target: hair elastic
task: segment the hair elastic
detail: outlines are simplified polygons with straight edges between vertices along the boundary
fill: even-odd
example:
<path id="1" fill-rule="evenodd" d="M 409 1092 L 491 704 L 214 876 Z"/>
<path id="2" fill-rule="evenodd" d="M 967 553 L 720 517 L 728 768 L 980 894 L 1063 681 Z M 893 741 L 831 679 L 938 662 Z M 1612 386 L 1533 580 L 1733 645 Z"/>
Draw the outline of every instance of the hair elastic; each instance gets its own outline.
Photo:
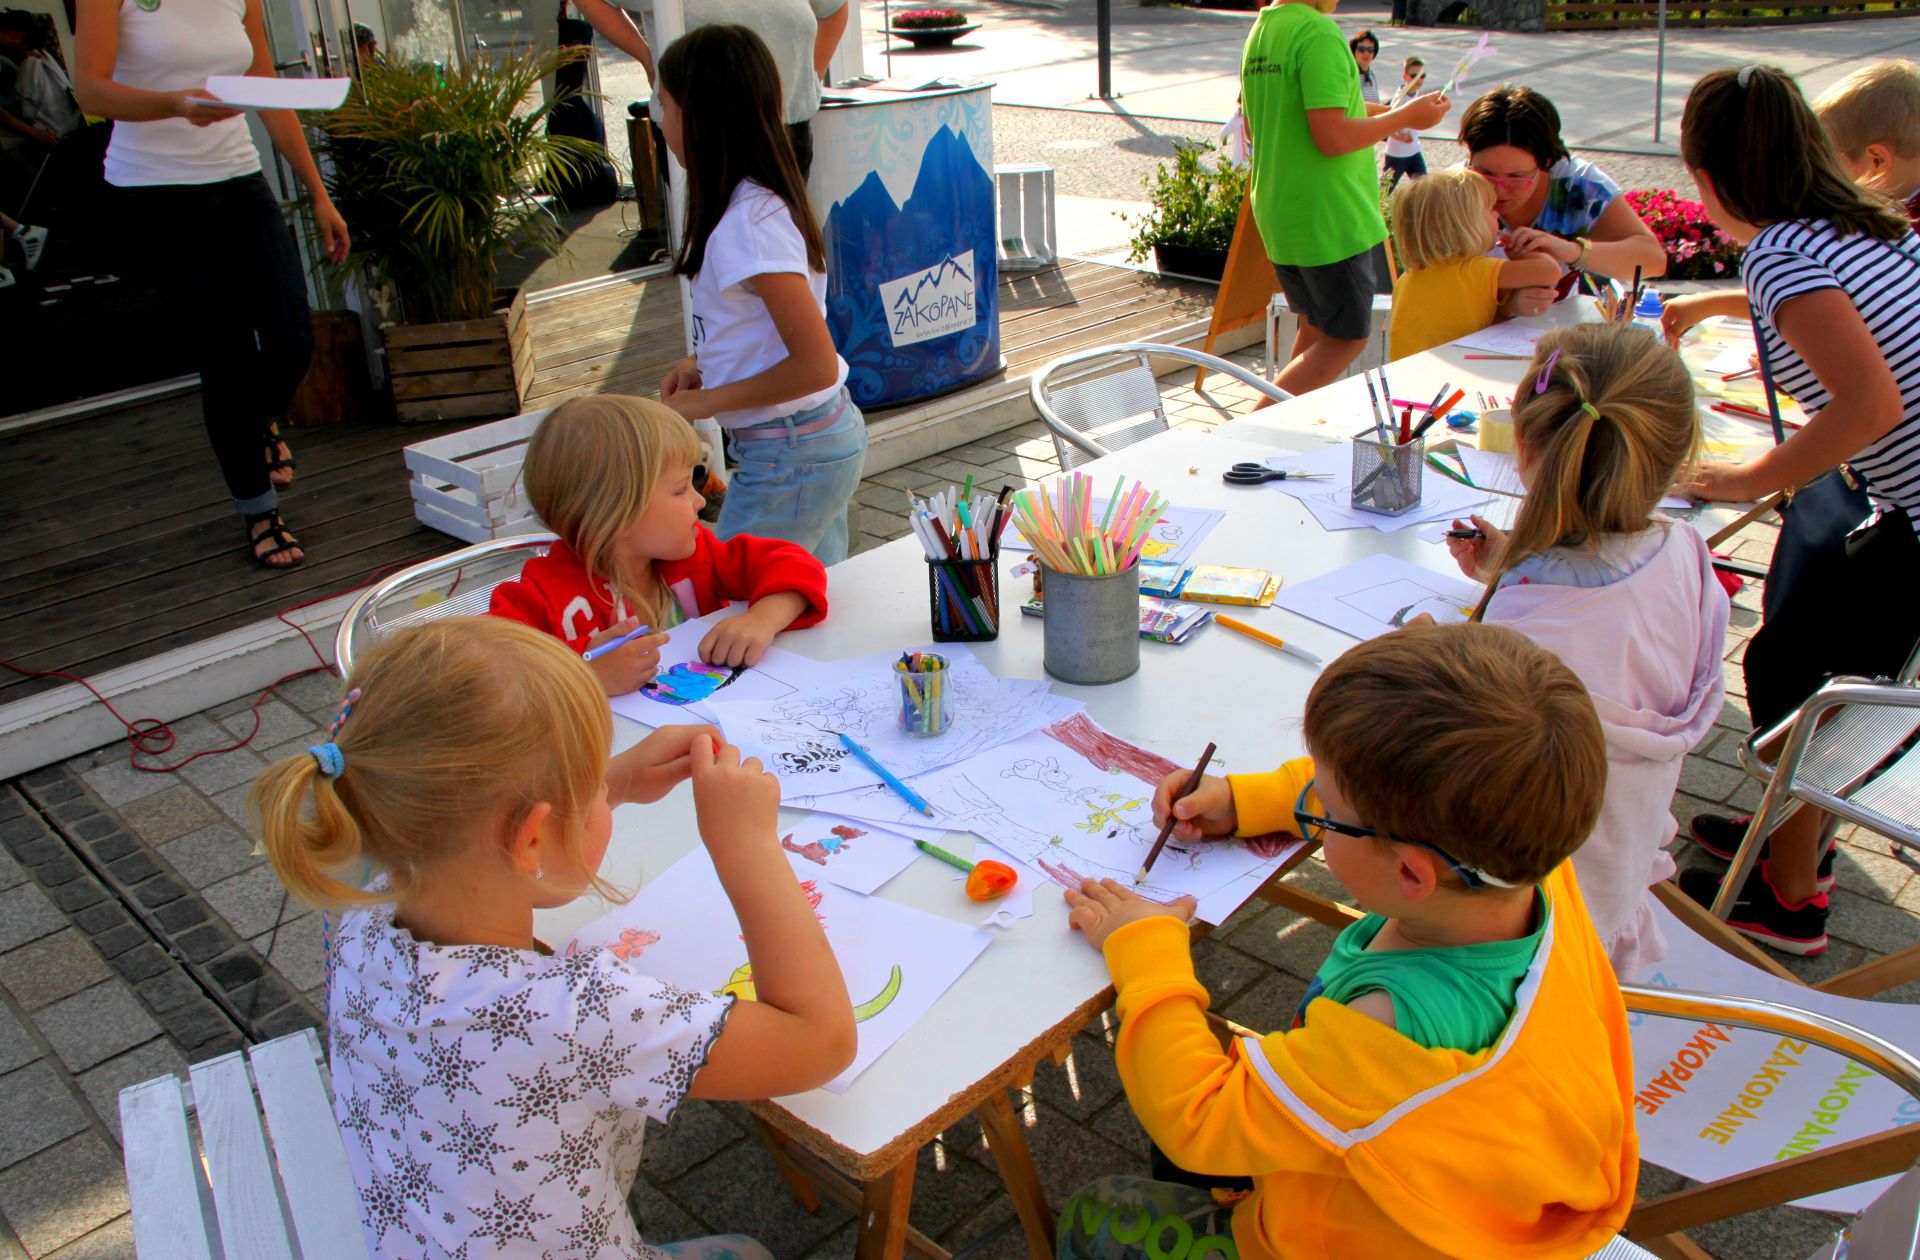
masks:
<path id="1" fill-rule="evenodd" d="M 344 770 L 344 757 L 337 744 L 329 741 L 310 747 L 308 751 L 315 759 L 322 774 L 331 780 L 339 778 Z"/>
<path id="2" fill-rule="evenodd" d="M 1755 64 L 1750 63 L 1741 67 L 1736 75 L 1737 85 L 1744 90 L 1749 88 L 1751 77 L 1757 68 Z"/>
<path id="3" fill-rule="evenodd" d="M 356 687 L 350 690 L 345 696 L 339 712 L 329 727 L 329 737 L 330 742 L 337 736 L 342 726 L 352 711 L 355 704 L 362 696 L 362 690 Z"/>
<path id="4" fill-rule="evenodd" d="M 1601 418 L 1600 413 L 1596 407 L 1591 403 L 1582 399 L 1579 405 L 1581 410 L 1585 411 L 1592 419 L 1597 421 Z"/>

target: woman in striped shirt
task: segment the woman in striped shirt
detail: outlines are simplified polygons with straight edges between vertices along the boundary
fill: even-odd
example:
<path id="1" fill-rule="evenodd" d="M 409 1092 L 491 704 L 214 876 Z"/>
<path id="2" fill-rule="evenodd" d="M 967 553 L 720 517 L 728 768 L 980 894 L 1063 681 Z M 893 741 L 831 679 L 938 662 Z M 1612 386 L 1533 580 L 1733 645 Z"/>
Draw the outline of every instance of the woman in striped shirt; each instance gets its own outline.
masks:
<path id="1" fill-rule="evenodd" d="M 1796 573 L 1791 591 L 1747 647 L 1743 665 L 1754 726 L 1763 730 L 1785 718 L 1830 674 L 1895 674 L 1912 651 L 1920 629 L 1910 591 L 1920 566 L 1920 374 L 1920 245 L 1902 212 L 1849 179 L 1825 132 L 1790 76 L 1771 67 L 1749 66 L 1712 72 L 1695 84 L 1682 123 L 1682 152 L 1708 211 L 1726 233 L 1745 245 L 1744 278 L 1776 385 L 1803 405 L 1811 419 L 1785 442 L 1745 464 L 1704 464 L 1689 492 L 1701 498 L 1746 502 L 1799 485 L 1844 462 L 1865 482 L 1882 516 L 1873 545 Z M 1821 849 L 1821 814 L 1804 808 L 1771 834 L 1768 851 L 1741 893 L 1729 924 L 1776 948 L 1809 955 L 1824 950 L 1829 870 Z M 1744 831 L 1744 819 L 1696 818 L 1693 835 L 1710 851 L 1730 854 Z M 1706 871 L 1684 873 L 1681 885 L 1698 900 L 1711 901 L 1720 881 Z M 1746 314 L 1746 298 L 1734 292 L 1721 299 L 1727 309 L 1699 313 Z"/>

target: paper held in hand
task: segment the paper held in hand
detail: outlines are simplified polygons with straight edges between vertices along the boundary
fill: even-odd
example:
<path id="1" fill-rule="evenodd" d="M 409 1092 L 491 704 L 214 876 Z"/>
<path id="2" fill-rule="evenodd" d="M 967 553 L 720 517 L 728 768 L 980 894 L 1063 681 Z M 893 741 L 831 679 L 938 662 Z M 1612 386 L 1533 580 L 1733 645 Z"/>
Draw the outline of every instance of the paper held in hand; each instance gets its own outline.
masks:
<path id="1" fill-rule="evenodd" d="M 284 109 L 303 110 L 330 110 L 338 108 L 344 101 L 352 82 L 350 78 L 291 79 L 248 75 L 212 76 L 206 80 L 204 97 L 195 98 L 197 102 L 250 112 Z"/>

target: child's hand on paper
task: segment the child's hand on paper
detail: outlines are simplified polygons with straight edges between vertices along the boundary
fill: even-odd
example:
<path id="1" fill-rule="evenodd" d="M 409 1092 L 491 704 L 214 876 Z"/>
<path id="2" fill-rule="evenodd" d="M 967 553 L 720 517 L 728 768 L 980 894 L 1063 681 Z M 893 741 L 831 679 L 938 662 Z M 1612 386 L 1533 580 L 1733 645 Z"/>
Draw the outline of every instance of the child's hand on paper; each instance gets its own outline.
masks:
<path id="1" fill-rule="evenodd" d="M 757 758 L 742 759 L 738 747 L 710 738 L 692 741 L 688 753 L 698 826 L 703 841 L 717 862 L 759 841 L 773 846 L 781 794 L 778 778 L 766 772 Z"/>
<path id="2" fill-rule="evenodd" d="M 809 606 L 806 598 L 794 592 L 776 592 L 754 601 L 746 611 L 718 621 L 703 639 L 699 647 L 700 659 L 711 664 L 731 666 L 755 666 L 760 662 L 773 638 L 802 614 Z"/>
<path id="3" fill-rule="evenodd" d="M 1063 894 L 1070 911 L 1069 924 L 1080 931 L 1094 948 L 1102 950 L 1108 938 L 1120 928 L 1137 921 L 1159 916 L 1174 917 L 1183 922 L 1191 922 L 1197 903 L 1192 896 L 1182 896 L 1172 903 L 1165 904 L 1147 899 L 1111 879 L 1097 880 L 1085 880 L 1078 891 L 1067 889 Z"/>
<path id="4" fill-rule="evenodd" d="M 1164 826 L 1170 808 L 1176 823 L 1172 834 L 1175 838 L 1191 841 L 1208 837 L 1232 835 L 1237 826 L 1237 813 L 1230 785 L 1223 777 L 1207 775 L 1193 793 L 1178 801 L 1172 800 L 1190 777 L 1191 771 L 1176 771 L 1168 774 L 1156 788 L 1152 806 L 1155 826 Z"/>
<path id="5" fill-rule="evenodd" d="M 669 636 L 663 632 L 643 636 L 587 663 L 609 696 L 626 695 L 652 680 L 659 669 L 660 653 Z M 631 616 L 590 637 L 587 646 L 588 650 L 632 632 L 640 624 L 637 617 Z"/>
<path id="6" fill-rule="evenodd" d="M 661 727 L 632 747 L 609 759 L 606 776 L 610 806 L 632 803 L 649 804 L 659 800 L 691 774 L 691 750 L 696 743 L 718 744 L 721 740 L 720 730 L 708 725 Z"/>
<path id="7" fill-rule="evenodd" d="M 1480 530 L 1485 537 L 1462 539 L 1449 537 L 1445 539 L 1448 550 L 1464 575 L 1472 580 L 1485 581 L 1489 575 L 1489 560 L 1504 547 L 1508 532 L 1491 525 L 1481 517 L 1473 515 L 1464 523 L 1457 519 L 1452 522 L 1453 529 L 1472 528 Z M 1416 624 L 1412 619 L 1405 624 Z"/>

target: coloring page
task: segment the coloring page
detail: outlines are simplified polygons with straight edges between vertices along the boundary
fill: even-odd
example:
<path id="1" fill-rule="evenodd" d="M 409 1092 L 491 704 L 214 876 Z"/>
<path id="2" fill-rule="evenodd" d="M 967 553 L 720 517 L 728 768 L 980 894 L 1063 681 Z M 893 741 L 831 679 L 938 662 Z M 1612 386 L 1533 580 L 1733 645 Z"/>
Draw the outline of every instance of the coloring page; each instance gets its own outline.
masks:
<path id="1" fill-rule="evenodd" d="M 1369 639 L 1401 627 L 1410 618 L 1425 612 L 1444 625 L 1466 621 L 1481 597 L 1482 586 L 1459 577 L 1451 577 L 1386 554 L 1376 554 L 1330 573 L 1283 589 L 1274 604 L 1359 639 Z"/>
<path id="2" fill-rule="evenodd" d="M 700 661 L 698 646 L 717 621 L 736 613 L 732 608 L 682 623 L 668 632 L 668 642 L 662 649 L 657 677 L 637 691 L 610 699 L 614 713 L 649 726 L 719 722 L 709 701 L 718 695 L 750 704 L 764 704 L 792 694 L 796 688 L 820 676 L 821 665 L 811 659 L 770 646 L 758 665 L 751 667 L 716 666 Z"/>
<path id="3" fill-rule="evenodd" d="M 1224 510 L 1169 506 L 1151 530 L 1141 550 L 1141 559 L 1174 563 L 1186 563 L 1204 539 L 1225 515 Z M 1031 551 L 1031 546 L 1021 534 L 1017 520 L 1003 537 L 1002 550 Z M 1109 499 L 1092 499 L 1091 510 L 1096 520 L 1103 517 L 1107 510 Z"/>
<path id="4" fill-rule="evenodd" d="M 1525 497 L 1526 488 L 1519 475 L 1516 455 L 1506 452 L 1489 452 L 1463 445 L 1457 448 L 1457 454 L 1468 475 L 1476 485 L 1505 495 Z M 1683 497 L 1669 495 L 1662 498 L 1657 506 L 1664 509 L 1685 510 L 1692 507 L 1691 501 Z"/>
<path id="5" fill-rule="evenodd" d="M 899 730 L 900 688 L 893 667 L 899 652 L 834 662 L 810 684 L 768 704 L 718 699 L 710 705 L 730 739 L 748 756 L 757 756 L 781 780 L 783 799 L 823 795 L 881 783 L 880 777 L 846 749 L 837 736 L 845 732 L 899 779 L 905 779 L 967 758 L 1083 708 L 1080 702 L 1053 695 L 1043 682 L 998 679 L 962 647 L 950 644 L 924 650 L 944 656 L 949 663 L 939 682 L 951 723 L 944 734 L 929 738 L 909 736 Z"/>
<path id="6" fill-rule="evenodd" d="M 799 824 L 779 829 L 781 847 L 801 862 L 815 867 L 815 874 L 841 887 L 864 894 L 873 892 L 921 855 L 909 835 L 880 828 L 875 824 L 816 812 L 805 816 Z"/>
<path id="7" fill-rule="evenodd" d="M 1533 357 L 1536 343 L 1548 330 L 1503 322 L 1456 339 L 1451 345 L 1472 352 Z"/>
<path id="8" fill-rule="evenodd" d="M 1433 520 L 1463 516 L 1488 499 L 1487 492 L 1467 487 L 1429 467 L 1421 472 L 1421 504 L 1396 517 L 1365 511 L 1352 507 L 1352 446 L 1348 444 L 1296 455 L 1270 456 L 1266 462 L 1270 467 L 1294 471 L 1332 474 L 1329 480 L 1290 480 L 1267 483 L 1274 489 L 1300 500 L 1324 530 L 1334 531 L 1355 528 L 1371 528 L 1381 532 L 1389 532 Z"/>
<path id="9" fill-rule="evenodd" d="M 1078 888 L 1084 878 L 1114 878 L 1130 887 L 1157 834 L 1150 811 L 1154 785 L 1180 766 L 1103 731 L 1083 715 L 1077 715 L 915 780 L 911 786 L 936 809 L 935 821 L 957 831 L 969 831 L 1040 870 L 1064 887 Z M 1233 839 L 1195 843 L 1170 841 L 1137 892 L 1163 902 L 1187 893 L 1202 899 L 1204 909 L 1223 918 L 1256 889 L 1277 860 L 1260 857 Z M 882 784 L 817 799 L 817 806 L 887 825 L 895 819 L 922 818 Z M 1217 894 L 1238 882 L 1244 894 L 1230 905 Z"/>
<path id="10" fill-rule="evenodd" d="M 823 1088 L 839 1094 L 925 1014 L 993 940 L 990 931 L 838 887 L 818 877 L 818 866 L 790 852 L 788 858 L 839 962 L 856 1010 L 858 1049 L 854 1063 Z M 706 850 L 698 847 L 640 890 L 632 901 L 582 928 L 565 949 L 606 945 L 634 970 L 694 992 L 724 993 L 752 1001 L 758 995 L 740 928 Z"/>

